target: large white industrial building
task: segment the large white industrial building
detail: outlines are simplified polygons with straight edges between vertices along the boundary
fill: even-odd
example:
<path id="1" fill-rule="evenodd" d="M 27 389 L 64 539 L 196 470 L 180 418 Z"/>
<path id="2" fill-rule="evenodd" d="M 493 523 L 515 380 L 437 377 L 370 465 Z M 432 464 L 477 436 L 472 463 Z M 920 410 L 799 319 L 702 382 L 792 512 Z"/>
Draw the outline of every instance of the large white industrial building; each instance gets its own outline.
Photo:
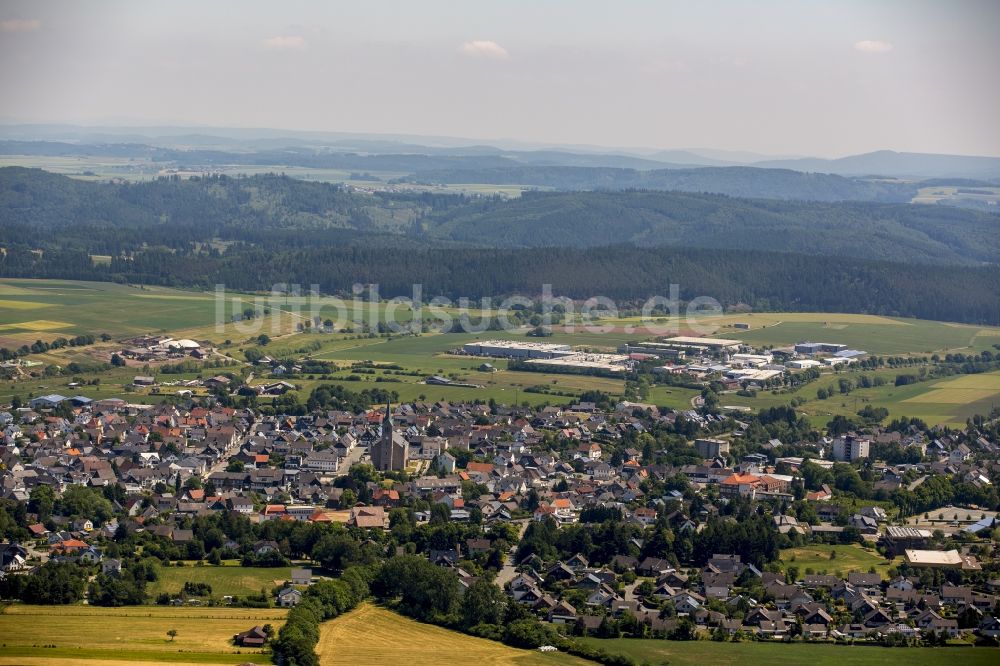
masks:
<path id="1" fill-rule="evenodd" d="M 552 359 L 576 354 L 569 345 L 537 342 L 506 340 L 490 340 L 466 343 L 463 347 L 463 352 L 470 355 L 518 359 Z"/>

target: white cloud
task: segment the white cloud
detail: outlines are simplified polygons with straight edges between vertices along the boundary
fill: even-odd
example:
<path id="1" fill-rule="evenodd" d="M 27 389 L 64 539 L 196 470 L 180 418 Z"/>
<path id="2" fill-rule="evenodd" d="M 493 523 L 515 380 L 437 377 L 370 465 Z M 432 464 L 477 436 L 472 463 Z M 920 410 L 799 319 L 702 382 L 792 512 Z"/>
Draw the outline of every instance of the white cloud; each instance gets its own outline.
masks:
<path id="1" fill-rule="evenodd" d="M 485 57 L 497 59 L 505 59 L 509 57 L 508 51 L 496 42 L 489 40 L 472 40 L 464 43 L 461 48 L 462 52 L 468 55 L 478 57 Z"/>
<path id="2" fill-rule="evenodd" d="M 0 32 L 31 32 L 39 29 L 42 24 L 40 20 L 34 19 L 9 19 L 0 21 Z"/>
<path id="3" fill-rule="evenodd" d="M 855 50 L 868 53 L 886 53 L 891 52 L 894 48 L 892 44 L 886 41 L 876 40 L 862 40 L 854 44 Z"/>
<path id="4" fill-rule="evenodd" d="M 302 36 L 294 35 L 280 35 L 278 36 L 270 37 L 263 40 L 263 46 L 268 49 L 273 50 L 303 50 L 306 46 L 306 41 Z"/>

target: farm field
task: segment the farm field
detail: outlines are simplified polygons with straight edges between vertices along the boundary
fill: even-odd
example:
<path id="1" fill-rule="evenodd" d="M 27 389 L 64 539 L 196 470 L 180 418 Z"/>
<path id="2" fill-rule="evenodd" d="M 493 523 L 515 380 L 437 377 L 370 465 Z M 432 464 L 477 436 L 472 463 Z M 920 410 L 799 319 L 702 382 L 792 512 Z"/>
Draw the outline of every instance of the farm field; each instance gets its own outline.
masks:
<path id="1" fill-rule="evenodd" d="M 147 592 L 152 598 L 161 593 L 177 594 L 186 582 L 211 584 L 213 597 L 256 594 L 265 589 L 270 592 L 271 588 L 290 579 L 291 567 L 257 568 L 234 566 L 206 566 L 160 567 L 158 580 L 147 585 Z"/>
<path id="2" fill-rule="evenodd" d="M 162 176 L 177 175 L 183 178 L 201 175 L 206 172 L 226 174 L 231 176 L 279 173 L 300 180 L 346 184 L 356 187 L 380 189 L 398 189 L 455 193 L 519 196 L 525 187 L 517 185 L 469 184 L 424 185 L 411 183 L 399 186 L 387 187 L 387 181 L 408 175 L 409 172 L 366 170 L 365 178 L 360 179 L 349 169 L 317 168 L 283 165 L 212 165 L 203 169 L 195 167 L 182 171 L 147 159 L 106 156 L 70 156 L 14 155 L 0 155 L 0 167 L 17 166 L 42 169 L 80 180 L 94 181 L 123 180 L 135 182 L 152 180 Z M 534 187 L 530 189 L 552 189 Z"/>
<path id="3" fill-rule="evenodd" d="M 364 604 L 357 609 L 334 620 L 322 624 L 317 652 L 322 666 L 332 666 L 336 664 L 407 664 L 411 666 L 439 666 L 447 664 L 476 664 L 484 666 L 532 666 L 582 664 L 593 663 L 567 655 L 515 649 L 496 642 L 470 636 L 431 625 L 423 624 L 370 604 Z"/>
<path id="4" fill-rule="evenodd" d="M 120 338 L 140 333 L 162 333 L 220 344 L 227 339 L 235 343 L 221 351 L 242 362 L 242 350 L 251 347 L 277 358 L 311 357 L 336 363 L 342 370 L 327 377 L 295 377 L 300 399 L 321 382 L 340 384 L 353 390 L 375 387 L 396 391 L 401 400 L 495 400 L 502 403 L 563 404 L 592 389 L 622 397 L 625 387 L 623 379 L 507 370 L 507 361 L 448 354 L 470 340 L 494 338 L 528 340 L 527 330 L 384 337 L 367 337 L 349 333 L 311 334 L 293 332 L 297 323 L 311 314 L 305 297 L 286 297 L 269 316 L 244 325 L 232 321 L 216 331 L 216 303 L 214 293 L 90 282 L 15 279 L 0 281 L 0 346 L 13 347 L 63 336 L 110 333 L 112 342 L 31 355 L 29 360 L 64 366 L 70 362 L 106 361 Z M 736 338 L 759 345 L 787 346 L 804 339 L 841 343 L 882 355 L 904 356 L 982 351 L 1000 343 L 1000 328 L 854 314 L 820 313 L 742 313 L 697 319 L 698 331 L 679 319 L 657 318 L 646 329 L 638 317 L 602 318 L 603 333 L 581 327 L 579 315 L 571 317 L 569 326 L 557 326 L 545 341 L 601 351 L 613 350 L 624 343 L 663 334 L 703 334 Z M 857 380 L 861 371 L 825 372 L 820 379 L 785 393 L 760 392 L 754 397 L 723 394 L 721 404 L 758 410 L 800 399 L 800 411 L 819 428 L 836 415 L 852 416 L 865 405 L 888 408 L 891 417 L 912 416 L 933 424 L 960 426 L 973 414 L 985 414 L 1000 403 L 1000 373 L 952 377 L 894 387 L 895 375 L 911 371 L 884 369 L 864 374 L 885 379 L 885 385 L 817 399 L 817 388 L 835 388 L 841 376 Z M 119 396 L 134 402 L 156 402 L 161 397 L 124 389 L 141 368 L 134 366 L 99 372 L 100 385 L 69 388 L 62 377 L 23 379 L 16 383 L 0 382 L 0 400 L 54 392 L 98 398 Z M 414 315 L 407 305 L 326 299 L 318 315 L 338 319 L 341 324 L 357 319 L 384 321 L 391 310 L 398 322 L 410 321 Z M 654 385 L 645 401 L 676 409 L 688 408 L 697 390 Z M 227 293 L 226 315 L 258 302 L 263 306 L 269 297 Z M 351 365 L 362 361 L 401 367 L 360 374 L 359 381 L 347 381 Z M 423 382 L 430 375 L 441 375 L 479 388 L 429 385 Z M 260 331 L 272 338 L 266 348 L 255 345 Z M 161 375 L 161 381 L 189 379 L 196 375 Z M 480 372 L 482 362 L 492 363 L 497 372 Z M 269 375 L 257 371 L 254 383 L 269 381 Z M 735 329 L 737 323 L 748 324 L 749 330 Z M 473 322 L 481 312 L 472 310 Z"/>
<path id="5" fill-rule="evenodd" d="M 928 354 L 951 351 L 969 351 L 987 348 L 998 339 L 990 339 L 1000 333 L 996 328 L 922 320 L 863 315 L 820 313 L 757 313 L 742 315 L 729 315 L 716 319 L 708 319 L 704 322 L 719 325 L 716 335 L 739 339 L 755 345 L 787 346 L 802 341 L 834 342 L 880 355 Z M 741 330 L 731 327 L 736 322 L 749 323 L 750 330 Z"/>
<path id="6" fill-rule="evenodd" d="M 1000 649 L 963 647 L 943 648 L 887 648 L 872 646 L 844 646 L 828 644 L 791 644 L 756 642 L 731 643 L 727 642 L 701 641 L 680 642 L 637 639 L 606 639 L 584 638 L 584 642 L 612 653 L 627 655 L 641 663 L 660 664 L 668 663 L 672 666 L 733 666 L 743 664 L 767 664 L 771 666 L 800 666 L 805 663 L 814 666 L 875 666 L 886 663 L 905 663 L 911 666 L 947 666 L 958 663 L 968 666 L 991 665 L 1000 660 Z"/>
<path id="7" fill-rule="evenodd" d="M 785 567 L 794 566 L 799 569 L 799 577 L 805 575 L 806 569 L 812 569 L 817 575 L 826 573 L 847 576 L 848 573 L 857 572 L 867 573 L 872 567 L 885 578 L 888 578 L 887 572 L 890 567 L 900 563 L 900 559 L 889 561 L 876 552 L 867 550 L 856 544 L 849 545 L 816 545 L 782 550 L 780 560 Z M 837 556 L 831 560 L 830 553 L 835 552 Z"/>
<path id="8" fill-rule="evenodd" d="M 969 201 L 990 202 L 994 204 L 1000 203 L 1000 188 L 978 186 L 973 188 L 965 187 L 936 185 L 919 188 L 918 194 L 912 199 L 912 203 L 936 204 L 941 201 L 955 201 L 962 200 Z"/>
<path id="9" fill-rule="evenodd" d="M 60 335 L 98 334 L 103 333 L 116 337 L 155 332 L 164 332 L 212 325 L 215 320 L 215 298 L 211 293 L 186 292 L 160 287 L 137 287 L 112 283 L 48 280 L 11 279 L 0 281 L 0 338 L 19 332 L 31 334 L 56 332 Z"/>
<path id="10" fill-rule="evenodd" d="M 227 665 L 247 662 L 270 664 L 270 655 L 256 650 L 234 647 L 231 642 L 232 636 L 253 626 L 271 623 L 277 630 L 288 611 L 272 609 L 180 608 L 147 606 L 119 608 L 103 608 L 84 606 L 33 606 L 17 604 L 5 607 L 0 614 L 0 665 L 23 664 L 54 665 L 58 664 L 151 662 L 181 664 L 214 664 Z M 172 642 L 166 633 L 170 628 L 178 632 Z"/>
<path id="11" fill-rule="evenodd" d="M 895 375 L 910 373 L 917 370 L 902 368 L 863 372 L 871 378 L 881 376 L 887 383 L 881 387 L 857 388 L 846 395 L 837 394 L 836 387 L 841 377 L 857 381 L 862 372 L 857 370 L 825 374 L 819 379 L 794 390 L 782 393 L 760 392 L 756 397 L 750 398 L 729 394 L 721 396 L 724 405 L 746 406 L 755 410 L 785 404 L 798 396 L 806 401 L 798 408 L 817 426 L 825 425 L 834 415 L 853 416 L 866 405 L 887 408 L 891 418 L 904 416 L 920 418 L 930 424 L 961 426 L 973 414 L 988 414 L 995 407 L 1000 405 L 1000 372 L 948 377 L 901 386 L 894 386 Z M 817 390 L 821 388 L 834 389 L 834 396 L 824 400 L 817 399 Z"/>

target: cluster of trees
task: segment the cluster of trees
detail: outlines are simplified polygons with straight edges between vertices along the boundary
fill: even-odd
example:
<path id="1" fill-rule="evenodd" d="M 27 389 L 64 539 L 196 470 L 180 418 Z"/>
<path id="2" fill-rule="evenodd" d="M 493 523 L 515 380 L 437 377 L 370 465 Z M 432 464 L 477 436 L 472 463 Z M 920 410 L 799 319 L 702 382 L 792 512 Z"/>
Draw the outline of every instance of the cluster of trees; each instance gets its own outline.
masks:
<path id="1" fill-rule="evenodd" d="M 83 600 L 89 568 L 70 563 L 58 563 L 50 561 L 41 566 L 30 576 L 19 576 L 15 575 L 0 577 L 0 598 L 11 599 L 18 599 L 30 604 L 72 604 Z"/>
<path id="2" fill-rule="evenodd" d="M 96 338 L 92 335 L 82 335 L 69 338 L 60 337 L 50 342 L 41 340 L 37 340 L 30 345 L 24 345 L 14 350 L 4 347 L 0 347 L 0 361 L 12 360 L 22 356 L 44 353 L 51 350 L 61 349 L 68 346 L 74 347 L 94 344 Z"/>
<path id="3" fill-rule="evenodd" d="M 290 611 L 276 639 L 272 643 L 274 662 L 283 666 L 318 666 L 319 660 L 314 650 L 319 638 L 319 623 L 332 619 L 352 609 L 369 596 L 369 586 L 374 570 L 366 567 L 351 567 L 339 579 L 322 581 L 311 586 L 304 592 L 302 601 Z"/>
<path id="4" fill-rule="evenodd" d="M 890 492 L 874 490 L 875 475 L 869 467 L 858 468 L 846 463 L 835 463 L 831 469 L 824 469 L 806 459 L 801 468 L 805 489 L 816 490 L 825 484 L 855 498 L 893 502 L 903 517 L 920 513 L 951 504 L 974 505 L 991 510 L 1000 508 L 1000 495 L 994 485 L 979 486 L 963 481 L 960 477 L 941 474 L 932 475 L 911 491 L 904 486 Z M 903 448 L 898 445 L 877 445 L 879 457 L 886 456 L 890 461 L 915 463 L 920 457 L 919 451 L 912 447 Z"/>
<path id="5" fill-rule="evenodd" d="M 123 567 L 120 573 L 99 573 L 89 585 L 88 596 L 89 604 L 103 606 L 113 606 L 140 605 L 146 603 L 147 598 L 146 587 L 147 583 L 158 580 L 158 571 L 159 561 L 154 558 L 144 558 L 133 563 L 127 567 Z"/>
<path id="6" fill-rule="evenodd" d="M 335 384 L 322 384 L 311 391 L 305 407 L 310 412 L 329 409 L 344 410 L 356 413 L 367 410 L 372 404 L 384 404 L 388 402 L 398 401 L 398 392 L 377 388 L 354 391 Z"/>

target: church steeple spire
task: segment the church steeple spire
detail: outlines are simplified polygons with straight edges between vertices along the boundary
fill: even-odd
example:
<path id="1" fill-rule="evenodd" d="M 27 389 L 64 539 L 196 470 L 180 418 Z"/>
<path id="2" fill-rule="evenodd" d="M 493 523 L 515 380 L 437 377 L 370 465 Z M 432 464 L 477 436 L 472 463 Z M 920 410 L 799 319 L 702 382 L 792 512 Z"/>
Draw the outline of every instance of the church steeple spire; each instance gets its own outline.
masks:
<path id="1" fill-rule="evenodd" d="M 393 425 L 392 420 L 391 410 L 389 401 L 387 401 L 383 421 L 383 431 L 387 428 L 391 431 Z"/>

